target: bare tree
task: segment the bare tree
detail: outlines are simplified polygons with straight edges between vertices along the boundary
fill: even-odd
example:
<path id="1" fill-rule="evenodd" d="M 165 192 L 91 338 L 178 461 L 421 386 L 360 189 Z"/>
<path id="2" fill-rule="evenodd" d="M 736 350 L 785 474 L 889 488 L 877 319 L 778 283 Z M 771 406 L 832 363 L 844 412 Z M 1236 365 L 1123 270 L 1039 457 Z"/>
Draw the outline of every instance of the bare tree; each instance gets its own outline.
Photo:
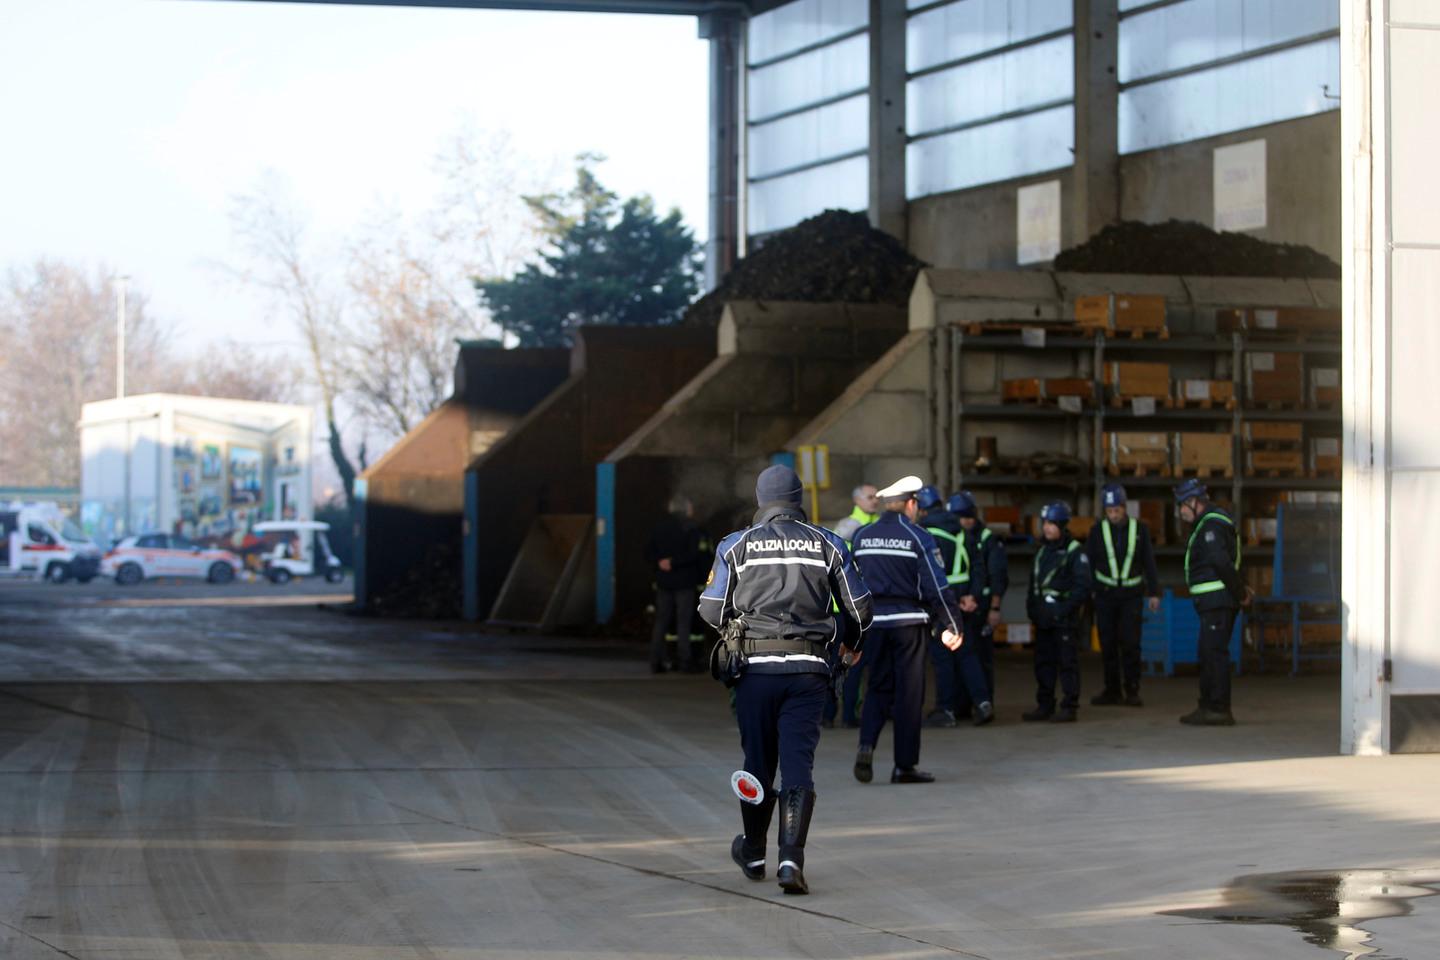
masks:
<path id="1" fill-rule="evenodd" d="M 288 361 L 239 343 L 227 342 L 193 357 L 184 359 L 173 365 L 173 375 L 159 379 L 157 388 L 172 393 L 280 403 L 297 402 L 301 397 L 301 370 Z"/>
<path id="2" fill-rule="evenodd" d="M 78 423 L 84 403 L 115 396 L 115 273 L 104 267 L 89 269 L 44 257 L 26 266 L 9 269 L 0 291 L 0 375 L 0 482 L 24 485 L 78 485 L 80 474 Z M 165 349 L 166 331 L 148 314 L 145 293 L 132 287 L 126 300 L 127 392 L 138 393 L 159 389 L 171 366 Z"/>
<path id="3" fill-rule="evenodd" d="M 233 198 L 230 216 L 232 231 L 247 256 L 247 265 L 237 272 L 241 279 L 269 293 L 273 307 L 287 316 L 294 325 L 305 348 L 309 371 L 320 393 L 321 404 L 329 432 L 328 448 L 344 488 L 347 502 L 353 505 L 356 468 L 345 450 L 338 411 L 343 388 L 344 354 L 347 344 L 340 299 L 322 267 L 307 248 L 304 222 L 279 177 L 267 173 L 253 193 Z"/>

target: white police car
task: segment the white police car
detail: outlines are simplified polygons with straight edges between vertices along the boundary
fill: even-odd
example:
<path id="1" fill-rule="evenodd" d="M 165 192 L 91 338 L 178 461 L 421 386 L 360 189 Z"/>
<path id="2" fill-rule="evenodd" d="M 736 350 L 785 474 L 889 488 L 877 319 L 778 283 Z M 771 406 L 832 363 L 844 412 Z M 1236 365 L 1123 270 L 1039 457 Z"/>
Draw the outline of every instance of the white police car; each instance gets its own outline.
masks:
<path id="1" fill-rule="evenodd" d="M 227 550 L 202 547 L 181 536 L 158 533 L 150 533 L 121 539 L 101 560 L 101 573 L 114 578 L 117 584 L 132 585 L 153 577 L 193 577 L 220 584 L 232 582 L 243 567 L 241 558 Z"/>

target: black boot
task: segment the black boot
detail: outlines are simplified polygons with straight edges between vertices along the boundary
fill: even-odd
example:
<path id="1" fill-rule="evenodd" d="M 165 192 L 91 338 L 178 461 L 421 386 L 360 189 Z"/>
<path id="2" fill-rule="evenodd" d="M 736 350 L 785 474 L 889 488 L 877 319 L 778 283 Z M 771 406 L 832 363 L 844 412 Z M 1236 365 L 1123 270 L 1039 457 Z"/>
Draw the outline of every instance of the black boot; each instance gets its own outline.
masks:
<path id="1" fill-rule="evenodd" d="M 766 840 L 777 795 L 771 790 L 760 804 L 741 803 L 742 824 L 745 831 L 733 839 L 731 852 L 732 858 L 749 880 L 756 881 L 765 879 Z"/>
<path id="2" fill-rule="evenodd" d="M 812 789 L 796 788 L 786 788 L 782 798 L 779 844 L 779 866 L 777 872 L 778 883 L 786 894 L 804 895 L 809 892 L 803 873 L 804 859 L 804 848 L 814 807 L 816 795 Z"/>

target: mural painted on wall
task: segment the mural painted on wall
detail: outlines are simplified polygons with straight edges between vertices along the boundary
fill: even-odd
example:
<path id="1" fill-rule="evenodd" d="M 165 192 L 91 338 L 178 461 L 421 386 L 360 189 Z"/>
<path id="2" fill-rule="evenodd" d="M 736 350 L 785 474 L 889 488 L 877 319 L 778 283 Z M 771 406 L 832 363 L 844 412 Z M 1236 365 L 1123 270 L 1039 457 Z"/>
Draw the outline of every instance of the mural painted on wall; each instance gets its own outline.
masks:
<path id="1" fill-rule="evenodd" d="M 229 449 L 229 475 L 230 505 L 238 507 L 258 506 L 262 498 L 262 454 L 258 448 L 231 445 Z"/>
<path id="2" fill-rule="evenodd" d="M 201 448 L 200 473 L 202 480 L 217 480 L 221 478 L 223 471 L 223 460 L 220 445 L 207 443 Z"/>

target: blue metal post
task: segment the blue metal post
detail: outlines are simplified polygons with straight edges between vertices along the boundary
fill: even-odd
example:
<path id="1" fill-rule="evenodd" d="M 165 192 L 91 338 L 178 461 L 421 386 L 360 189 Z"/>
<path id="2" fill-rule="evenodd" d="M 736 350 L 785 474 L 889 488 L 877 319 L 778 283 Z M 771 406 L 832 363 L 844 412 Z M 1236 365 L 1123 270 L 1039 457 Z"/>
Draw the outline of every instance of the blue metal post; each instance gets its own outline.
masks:
<path id="1" fill-rule="evenodd" d="M 462 617 L 467 621 L 473 622 L 480 619 L 478 588 L 478 532 L 479 477 L 477 472 L 467 471 L 464 476 L 464 502 L 462 522 Z"/>
<path id="2" fill-rule="evenodd" d="M 595 612 L 597 623 L 604 624 L 610 622 L 615 612 L 616 592 L 615 541 L 615 463 L 601 462 L 596 465 L 596 531 Z"/>
<path id="3" fill-rule="evenodd" d="M 794 452 L 782 451 L 781 452 L 773 453 L 771 457 L 771 465 L 783 465 L 795 470 L 796 459 Z"/>
<path id="4" fill-rule="evenodd" d="M 366 512 L 367 506 L 368 480 L 364 478 L 357 478 L 354 483 L 354 492 L 352 508 L 353 535 L 353 572 L 355 605 L 361 609 L 366 609 L 368 602 L 368 592 L 366 554 L 368 531 Z"/>

